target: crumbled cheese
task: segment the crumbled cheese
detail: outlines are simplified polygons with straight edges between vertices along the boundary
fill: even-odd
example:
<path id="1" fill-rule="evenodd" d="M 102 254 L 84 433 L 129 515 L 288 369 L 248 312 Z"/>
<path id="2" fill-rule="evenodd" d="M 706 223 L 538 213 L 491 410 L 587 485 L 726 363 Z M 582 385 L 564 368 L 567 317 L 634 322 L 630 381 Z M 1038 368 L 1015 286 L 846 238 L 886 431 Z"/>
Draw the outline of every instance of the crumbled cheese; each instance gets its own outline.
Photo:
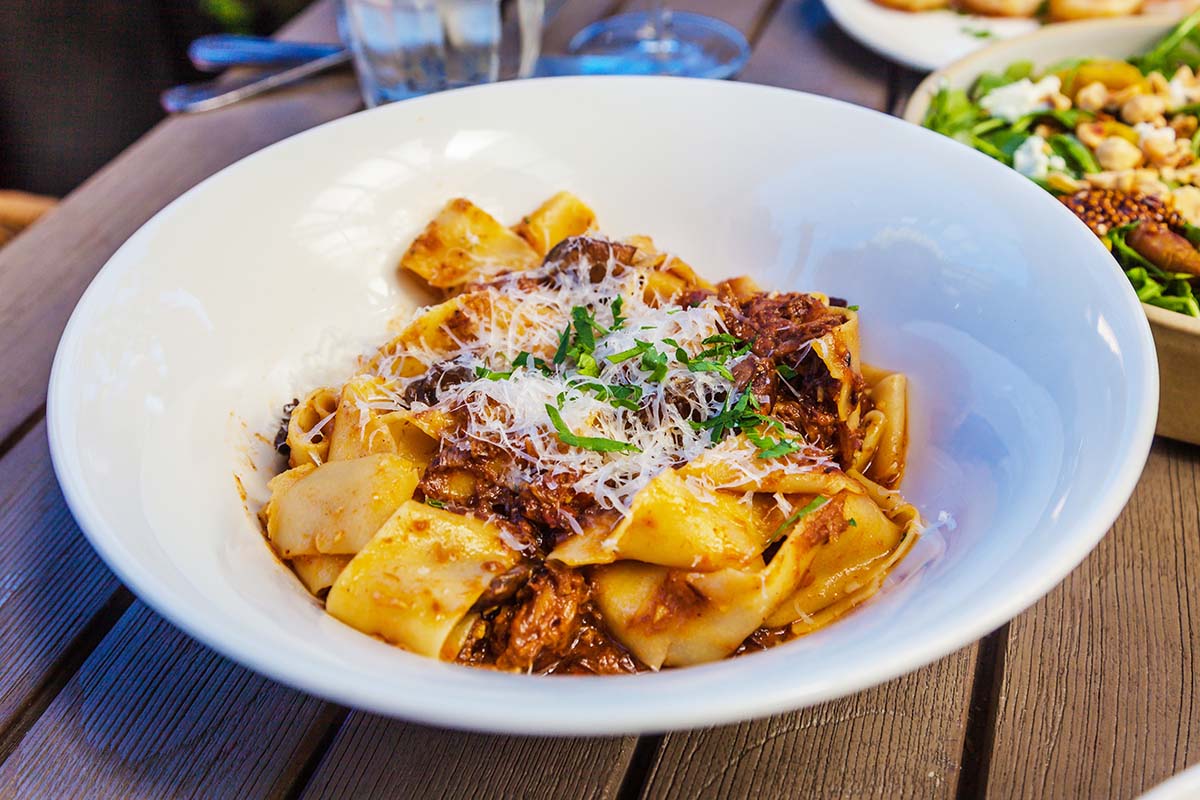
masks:
<path id="1" fill-rule="evenodd" d="M 1168 107 L 1173 110 L 1200 101 L 1200 85 L 1191 69 L 1185 66 L 1181 66 L 1167 84 L 1168 96 Z"/>
<path id="2" fill-rule="evenodd" d="M 978 104 L 992 116 L 1012 122 L 1035 111 L 1052 109 L 1052 97 L 1061 90 L 1061 81 L 1057 76 L 1049 75 L 1034 83 L 1028 77 L 994 89 L 982 97 Z"/>
<path id="3" fill-rule="evenodd" d="M 1029 178 L 1038 179 L 1044 179 L 1047 175 L 1050 167 L 1051 158 L 1047 152 L 1046 142 L 1041 136 L 1031 135 L 1016 150 L 1013 155 L 1013 167 L 1021 174 Z"/>
<path id="4" fill-rule="evenodd" d="M 1137 134 L 1139 148 L 1145 149 L 1148 143 L 1152 143 L 1164 149 L 1173 144 L 1176 139 L 1176 133 L 1173 127 L 1167 126 L 1159 127 L 1147 122 L 1139 122 L 1132 127 Z"/>

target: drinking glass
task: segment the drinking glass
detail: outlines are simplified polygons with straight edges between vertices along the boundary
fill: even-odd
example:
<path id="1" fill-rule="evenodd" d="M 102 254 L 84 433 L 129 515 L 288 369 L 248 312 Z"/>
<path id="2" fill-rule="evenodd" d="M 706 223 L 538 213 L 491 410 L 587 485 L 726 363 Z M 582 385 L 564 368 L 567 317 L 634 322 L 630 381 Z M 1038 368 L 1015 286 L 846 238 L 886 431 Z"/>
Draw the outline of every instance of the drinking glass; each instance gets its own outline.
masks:
<path id="1" fill-rule="evenodd" d="M 688 12 L 673 12 L 665 7 L 663 0 L 654 0 L 647 11 L 626 13 L 598 21 L 577 33 L 567 47 L 573 55 L 598 55 L 618 57 L 614 71 L 637 74 L 660 74 L 691 77 L 730 78 L 744 66 L 750 52 L 749 43 L 737 29 L 718 19 Z"/>
<path id="2" fill-rule="evenodd" d="M 352 53 L 367 107 L 450 88 L 495 81 L 503 77 L 527 77 L 533 73 L 539 53 L 545 0 L 516 0 L 502 16 L 500 0 L 341 0 L 339 19 L 340 30 Z"/>

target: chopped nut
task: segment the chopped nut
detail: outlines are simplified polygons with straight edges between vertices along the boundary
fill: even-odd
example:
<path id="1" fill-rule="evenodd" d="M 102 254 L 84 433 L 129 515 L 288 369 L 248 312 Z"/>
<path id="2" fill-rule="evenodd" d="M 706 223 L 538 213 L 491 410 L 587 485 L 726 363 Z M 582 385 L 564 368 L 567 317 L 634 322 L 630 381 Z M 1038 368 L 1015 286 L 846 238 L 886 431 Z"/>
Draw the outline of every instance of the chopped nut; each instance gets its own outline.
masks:
<path id="1" fill-rule="evenodd" d="M 1160 72 L 1155 71 L 1146 77 L 1152 94 L 1161 98 L 1166 102 L 1169 102 L 1171 94 L 1168 82 Z"/>
<path id="2" fill-rule="evenodd" d="M 1033 130 L 1034 135 L 1038 136 L 1044 139 L 1048 139 L 1060 131 L 1050 125 L 1043 123 L 1038 123 Z"/>
<path id="3" fill-rule="evenodd" d="M 1164 183 L 1156 178 L 1136 178 L 1134 184 L 1134 191 L 1138 192 L 1142 194 L 1165 199 L 1170 196 L 1170 188 Z"/>
<path id="4" fill-rule="evenodd" d="M 1102 141 L 1095 149 L 1095 154 L 1100 165 L 1106 170 L 1125 170 L 1139 166 L 1143 160 L 1143 154 L 1139 148 L 1122 137 L 1110 136 Z"/>
<path id="5" fill-rule="evenodd" d="M 1102 121 L 1080 123 L 1076 128 L 1076 135 L 1085 146 L 1094 150 L 1102 143 L 1107 136 L 1107 123 Z"/>
<path id="6" fill-rule="evenodd" d="M 1083 111 L 1096 112 L 1102 110 L 1109 101 L 1109 92 L 1106 86 L 1100 81 L 1094 81 L 1076 92 L 1075 105 Z"/>
<path id="7" fill-rule="evenodd" d="M 1127 86 L 1110 94 L 1108 101 L 1109 105 L 1120 107 L 1133 98 L 1144 94 L 1144 86 L 1138 82 Z"/>
<path id="8" fill-rule="evenodd" d="M 1198 127 L 1198 121 L 1196 116 L 1185 114 L 1177 114 L 1172 117 L 1170 121 L 1171 128 L 1174 129 L 1177 138 L 1184 139 L 1190 139 L 1195 133 Z"/>
<path id="9" fill-rule="evenodd" d="M 1164 99 L 1158 96 L 1141 94 L 1130 98 L 1122 104 L 1120 113 L 1125 122 L 1132 125 L 1141 122 L 1165 122 L 1163 115 L 1166 109 L 1166 103 Z"/>
<path id="10" fill-rule="evenodd" d="M 1055 110 L 1062 111 L 1072 108 L 1072 102 L 1070 98 L 1060 92 L 1056 92 L 1050 96 L 1049 100 Z"/>
<path id="11" fill-rule="evenodd" d="M 1189 142 L 1188 140 L 1167 142 L 1163 140 L 1148 137 L 1143 146 L 1143 150 L 1151 164 L 1157 167 L 1179 167 L 1194 160 Z"/>
<path id="12" fill-rule="evenodd" d="M 1177 188 L 1171 192 L 1174 208 L 1181 215 L 1191 224 L 1200 224 L 1200 188 L 1188 185 Z"/>

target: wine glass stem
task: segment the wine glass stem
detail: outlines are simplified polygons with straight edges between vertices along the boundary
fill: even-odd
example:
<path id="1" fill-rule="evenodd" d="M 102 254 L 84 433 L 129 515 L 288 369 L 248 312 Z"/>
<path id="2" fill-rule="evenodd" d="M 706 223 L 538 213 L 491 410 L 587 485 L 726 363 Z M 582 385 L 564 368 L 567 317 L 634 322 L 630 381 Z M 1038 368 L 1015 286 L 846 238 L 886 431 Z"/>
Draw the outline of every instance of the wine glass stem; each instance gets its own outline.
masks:
<path id="1" fill-rule="evenodd" d="M 665 37 L 665 19 L 666 15 L 665 0 L 653 0 L 650 5 L 650 13 L 653 29 L 653 37 L 655 41 L 662 41 Z"/>

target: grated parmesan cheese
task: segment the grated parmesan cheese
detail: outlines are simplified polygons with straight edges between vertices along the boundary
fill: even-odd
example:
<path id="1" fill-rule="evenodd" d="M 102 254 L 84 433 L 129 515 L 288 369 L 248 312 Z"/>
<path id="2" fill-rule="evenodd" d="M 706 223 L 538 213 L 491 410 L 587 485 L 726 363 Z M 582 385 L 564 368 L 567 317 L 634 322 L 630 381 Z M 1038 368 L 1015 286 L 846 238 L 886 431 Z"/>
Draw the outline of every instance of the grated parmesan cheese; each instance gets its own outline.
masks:
<path id="1" fill-rule="evenodd" d="M 379 364 L 378 373 L 401 387 L 369 405 L 380 413 L 408 407 L 401 399 L 403 387 L 423 376 L 404 378 L 394 374 L 397 366 L 412 358 L 429 368 L 436 364 L 512 374 L 506 378 L 481 377 L 447 386 L 440 381 L 436 387 L 437 405 L 466 409 L 466 425 L 448 435 L 450 444 L 481 441 L 511 454 L 521 482 L 564 477 L 576 492 L 590 495 L 600 507 L 628 515 L 634 496 L 659 473 L 709 454 L 733 466 L 747 481 L 780 469 L 806 470 L 829 461 L 828 455 L 807 447 L 802 458 L 759 460 L 756 449 L 728 438 L 713 447 L 710 432 L 692 423 L 715 416 L 737 393 L 734 383 L 716 372 L 693 372 L 673 357 L 677 345 L 693 356 L 705 349 L 704 338 L 727 333 L 715 298 L 708 298 L 695 307 L 653 306 L 644 300 L 645 276 L 638 271 L 625 268 L 610 257 L 607 264 L 595 265 L 583 259 L 571 266 L 550 263 L 532 270 L 505 275 L 474 291 L 486 297 L 486 302 L 464 302 L 459 307 L 473 336 L 467 341 L 440 327 L 452 345 L 439 350 L 423 340 L 400 348 Z M 532 365 L 514 368 L 511 363 L 523 351 L 550 361 L 576 307 L 585 307 L 605 330 L 613 327 L 612 303 L 620 296 L 624 323 L 616 330 L 597 331 L 594 352 L 599 373 L 596 377 L 582 376 L 574 365 L 552 363 L 548 374 Z M 602 452 L 563 444 L 545 407 L 557 407 L 566 426 L 576 436 L 604 438 L 633 445 L 635 452 Z M 670 356 L 662 381 L 650 382 L 638 356 L 613 363 L 607 358 L 645 344 Z M 585 387 L 590 383 L 607 386 L 636 385 L 644 391 L 636 410 L 612 405 Z M 687 483 L 703 498 L 726 486 L 693 477 Z M 429 406 L 411 403 L 417 411 Z"/>

